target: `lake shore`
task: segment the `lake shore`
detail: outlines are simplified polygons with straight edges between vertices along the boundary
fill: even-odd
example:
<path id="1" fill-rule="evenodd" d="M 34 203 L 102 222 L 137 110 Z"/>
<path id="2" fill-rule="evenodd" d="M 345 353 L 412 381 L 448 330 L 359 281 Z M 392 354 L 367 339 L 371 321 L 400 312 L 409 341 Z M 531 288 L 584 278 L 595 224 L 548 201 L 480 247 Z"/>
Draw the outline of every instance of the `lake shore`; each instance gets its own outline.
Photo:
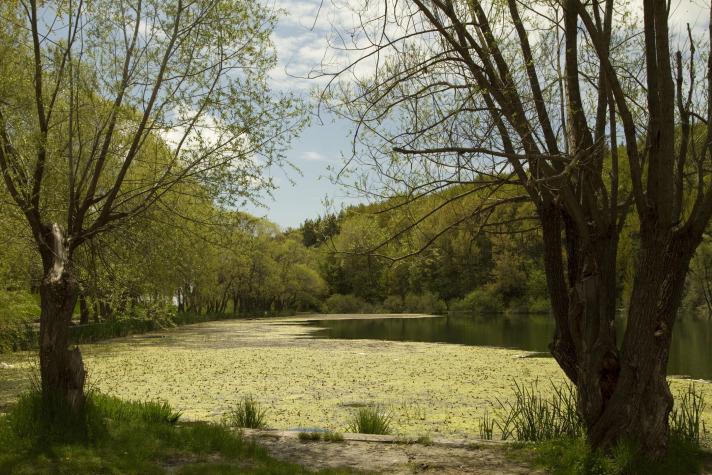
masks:
<path id="1" fill-rule="evenodd" d="M 368 404 L 382 405 L 392 413 L 395 433 L 407 436 L 430 436 L 475 439 L 479 438 L 479 421 L 487 411 L 490 415 L 499 407 L 498 402 L 513 397 L 513 383 L 531 384 L 537 381 L 542 392 L 548 392 L 553 384 L 562 384 L 565 377 L 552 358 L 526 358 L 526 351 L 447 344 L 366 340 L 335 340 L 311 338 L 318 328 L 300 323 L 311 319 L 324 320 L 323 314 L 275 319 L 233 320 L 209 322 L 81 346 L 89 374 L 88 387 L 123 399 L 144 400 L 165 399 L 187 419 L 217 421 L 241 398 L 252 395 L 268 412 L 268 426 L 278 429 L 316 428 L 343 431 L 354 408 Z M 0 357 L 10 368 L 0 368 L 0 403 L 9 404 L 26 385 L 34 366 L 34 353 L 19 353 Z M 671 379 L 673 394 L 687 386 L 688 380 Z M 697 385 L 712 401 L 712 384 L 700 381 Z M 712 424 L 712 410 L 707 408 L 704 417 L 707 425 Z M 365 316 L 331 316 L 331 318 L 369 318 Z M 403 318 L 400 314 L 392 317 L 379 315 L 378 318 Z"/>

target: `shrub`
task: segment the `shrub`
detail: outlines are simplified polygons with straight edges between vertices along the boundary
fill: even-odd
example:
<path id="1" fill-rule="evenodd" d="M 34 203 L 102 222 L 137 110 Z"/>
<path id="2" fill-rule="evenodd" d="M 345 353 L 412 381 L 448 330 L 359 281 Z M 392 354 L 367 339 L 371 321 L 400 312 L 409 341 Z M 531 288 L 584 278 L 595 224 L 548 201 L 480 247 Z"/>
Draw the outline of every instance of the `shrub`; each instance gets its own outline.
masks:
<path id="1" fill-rule="evenodd" d="M 27 350 L 36 347 L 38 339 L 38 333 L 33 322 L 38 320 L 40 312 L 38 301 L 38 296 L 22 291 L 0 291 L 0 352 Z"/>
<path id="2" fill-rule="evenodd" d="M 419 295 L 411 293 L 406 295 L 404 302 L 405 311 L 415 313 L 439 314 L 443 314 L 447 312 L 447 306 L 443 300 L 439 299 L 437 295 L 430 292 L 426 292 Z"/>
<path id="3" fill-rule="evenodd" d="M 384 300 L 383 305 L 384 309 L 388 312 L 393 313 L 402 313 L 405 308 L 404 301 L 402 297 L 397 295 L 390 295 Z"/>
<path id="4" fill-rule="evenodd" d="M 474 290 L 465 296 L 462 300 L 458 301 L 453 304 L 453 310 L 487 314 L 500 313 L 504 311 L 505 307 L 501 296 L 494 292 L 492 288 L 486 286 Z"/>
<path id="5" fill-rule="evenodd" d="M 391 425 L 392 417 L 386 410 L 379 406 L 369 406 L 359 408 L 355 411 L 348 425 L 348 430 L 355 433 L 372 434 L 387 435 L 391 433 Z"/>
<path id="6" fill-rule="evenodd" d="M 267 411 L 263 408 L 251 397 L 245 397 L 226 416 L 226 422 L 230 425 L 234 427 L 242 428 L 261 429 L 266 427 L 266 417 Z"/>
<path id="7" fill-rule="evenodd" d="M 363 299 L 351 294 L 344 295 L 340 294 L 333 294 L 326 299 L 324 303 L 324 313 L 363 313 L 369 311 L 372 306 Z"/>

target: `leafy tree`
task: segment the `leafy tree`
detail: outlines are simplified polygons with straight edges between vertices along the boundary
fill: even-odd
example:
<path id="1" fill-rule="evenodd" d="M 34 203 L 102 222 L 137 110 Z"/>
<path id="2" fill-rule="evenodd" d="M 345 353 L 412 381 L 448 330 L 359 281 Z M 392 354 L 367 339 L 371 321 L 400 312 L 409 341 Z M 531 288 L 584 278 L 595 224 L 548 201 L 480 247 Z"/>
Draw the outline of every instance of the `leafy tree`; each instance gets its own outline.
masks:
<path id="1" fill-rule="evenodd" d="M 362 27 L 350 33 L 358 59 L 351 67 L 339 69 L 324 96 L 334 111 L 357 122 L 356 153 L 350 163 L 360 170 L 354 186 L 370 196 L 398 196 L 409 202 L 462 185 L 448 200 L 457 201 L 477 192 L 485 196 L 469 213 L 484 229 L 500 216 L 493 209 L 511 203 L 532 203 L 539 223 L 546 280 L 557 329 L 550 349 L 558 364 L 578 388 L 580 412 L 585 420 L 589 442 L 595 447 L 610 447 L 624 438 L 635 442 L 652 458 L 662 457 L 667 445 L 672 398 L 665 377 L 672 330 L 683 291 L 687 268 L 712 214 L 709 166 L 712 156 L 712 129 L 698 134 L 697 124 L 712 121 L 711 85 L 698 80 L 701 75 L 712 77 L 710 51 L 700 51 L 701 40 L 690 31 L 686 51 L 674 51 L 669 25 L 671 10 L 664 0 L 643 0 L 642 22 L 636 23 L 624 3 L 613 0 L 520 3 L 516 0 L 493 2 L 446 0 L 395 2 L 372 0 L 357 8 Z M 620 235 L 631 213 L 639 241 L 631 289 L 626 331 L 620 339 L 613 326 L 619 280 L 616 276 Z M 376 62 L 373 76 L 364 75 L 361 65 Z M 420 222 L 439 209 L 437 205 L 415 221 Z"/>
<path id="2" fill-rule="evenodd" d="M 269 36 L 276 18 L 258 3 L 235 0 L 208 0 L 167 2 L 156 0 L 107 1 L 103 0 L 64 0 L 41 2 L 31 0 L 6 2 L 0 6 L 2 43 L 0 81 L 0 169 L 5 187 L 28 224 L 42 262 L 40 338 L 40 371 L 43 394 L 64 399 L 75 408 L 83 403 L 84 371 L 80 352 L 68 350 L 68 325 L 80 291 L 75 263 L 78 250 L 98 236 L 146 212 L 187 181 L 199 182 L 197 189 L 207 200 L 236 205 L 273 185 L 261 172 L 281 160 L 281 151 L 300 124 L 299 109 L 290 97 L 276 97 L 267 86 L 266 73 L 276 62 Z"/>

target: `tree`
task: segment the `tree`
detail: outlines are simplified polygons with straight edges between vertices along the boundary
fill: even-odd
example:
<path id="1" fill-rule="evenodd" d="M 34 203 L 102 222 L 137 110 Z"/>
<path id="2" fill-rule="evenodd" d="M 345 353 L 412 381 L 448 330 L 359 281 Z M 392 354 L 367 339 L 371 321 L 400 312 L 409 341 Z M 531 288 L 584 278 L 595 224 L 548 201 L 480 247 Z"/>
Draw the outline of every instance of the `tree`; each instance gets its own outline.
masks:
<path id="1" fill-rule="evenodd" d="M 586 425 L 589 442 L 595 447 L 609 447 L 625 438 L 637 443 L 653 459 L 665 453 L 672 398 L 665 378 L 669 348 L 689 262 L 712 215 L 712 129 L 706 128 L 712 118 L 712 58 L 689 26 L 685 51 L 674 51 L 669 23 L 670 4 L 663 0 L 644 0 L 640 29 L 623 3 L 610 0 L 587 2 L 442 0 L 395 2 L 371 0 L 358 12 L 361 24 L 340 47 L 352 50 L 359 58 L 333 75 L 324 96 L 333 111 L 357 122 L 356 153 L 350 162 L 365 169 L 356 186 L 366 193 L 404 197 L 398 207 L 459 184 L 469 187 L 451 200 L 479 192 L 488 196 L 470 215 L 486 229 L 495 207 L 524 200 L 534 204 L 541 231 L 547 285 L 556 326 L 550 352 L 578 390 L 578 407 Z M 626 329 L 622 336 L 615 334 L 616 266 L 620 233 L 630 213 L 639 225 L 639 244 Z M 698 80 L 702 68 L 707 81 Z"/>
<path id="2" fill-rule="evenodd" d="M 55 1 L 19 0 L 0 5 L 2 48 L 0 63 L 0 167 L 5 187 L 29 225 L 42 261 L 40 340 L 40 373 L 44 397 L 58 397 L 77 410 L 83 402 L 84 371 L 80 351 L 68 349 L 68 327 L 79 291 L 74 259 L 78 249 L 89 241 L 140 216 L 189 179 L 200 183 L 197 189 L 207 200 L 225 205 L 238 204 L 272 185 L 261 171 L 281 161 L 283 149 L 302 121 L 293 98 L 276 96 L 268 89 L 266 73 L 276 62 L 270 39 L 276 16 L 255 2 L 236 0 L 208 0 L 165 2 L 161 0 L 59 0 Z"/>

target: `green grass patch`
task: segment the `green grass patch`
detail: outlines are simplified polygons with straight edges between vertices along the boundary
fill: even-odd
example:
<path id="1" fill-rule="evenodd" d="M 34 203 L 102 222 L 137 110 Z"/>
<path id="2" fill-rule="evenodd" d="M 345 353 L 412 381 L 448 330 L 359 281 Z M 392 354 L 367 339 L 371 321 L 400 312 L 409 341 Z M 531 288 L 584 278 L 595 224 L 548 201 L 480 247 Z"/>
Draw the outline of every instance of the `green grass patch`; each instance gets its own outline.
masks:
<path id="1" fill-rule="evenodd" d="M 328 431 L 324 433 L 323 433 L 322 437 L 325 442 L 337 443 L 341 443 L 344 442 L 344 437 L 341 433 L 337 432 Z"/>
<path id="2" fill-rule="evenodd" d="M 554 475 L 645 475 L 696 474 L 701 473 L 705 460 L 710 457 L 697 446 L 674 436 L 670 440 L 667 456 L 662 461 L 652 462 L 645 459 L 635 447 L 623 442 L 606 454 L 591 449 L 583 438 L 565 438 L 546 441 L 536 444 L 533 449 L 536 463 Z"/>
<path id="3" fill-rule="evenodd" d="M 228 425 L 239 428 L 262 429 L 267 427 L 267 410 L 263 407 L 251 397 L 245 397 L 230 411 L 227 413 L 225 418 Z"/>
<path id="4" fill-rule="evenodd" d="M 339 443 L 344 442 L 344 438 L 342 434 L 337 432 L 328 431 L 324 432 L 308 432 L 304 431 L 299 433 L 298 436 L 299 440 L 303 442 L 316 442 L 321 441 L 335 443 Z"/>
<path id="5" fill-rule="evenodd" d="M 693 383 L 677 395 L 674 407 L 669 417 L 670 435 L 667 454 L 663 460 L 652 462 L 646 459 L 635 445 L 625 441 L 621 442 L 612 449 L 605 453 L 591 449 L 582 435 L 566 435 L 541 439 L 533 448 L 537 463 L 555 475 L 637 475 L 698 474 L 712 461 L 709 453 L 702 449 L 703 441 L 707 435 L 705 426 L 700 417 L 705 406 L 703 394 Z M 561 394 L 572 395 L 572 391 L 565 393 L 559 392 L 558 400 L 562 399 Z M 540 420 L 549 421 L 545 417 Z M 566 407 L 565 403 L 558 406 Z M 544 431 L 545 435 L 552 433 Z"/>
<path id="6" fill-rule="evenodd" d="M 348 425 L 348 430 L 355 433 L 387 435 L 392 433 L 391 424 L 392 418 L 389 412 L 381 406 L 368 406 L 359 408 L 354 412 Z"/>
<path id="7" fill-rule="evenodd" d="M 498 419 L 491 419 L 486 412 L 484 419 L 480 421 L 480 433 L 482 438 L 492 440 L 494 426 L 497 426 L 502 440 L 514 439 L 520 441 L 541 441 L 562 438 L 576 438 L 584 433 L 584 424 L 577 410 L 577 397 L 575 387 L 570 383 L 566 383 L 560 386 L 551 383 L 553 393 L 543 393 L 538 386 L 538 380 L 528 385 L 520 384 L 514 381 L 514 398 L 504 401 L 499 401 L 500 411 L 503 416 Z"/>
<path id="8" fill-rule="evenodd" d="M 298 435 L 299 440 L 303 442 L 310 442 L 321 441 L 322 439 L 322 434 L 318 432 L 300 432 Z"/>
<path id="9" fill-rule="evenodd" d="M 68 474 L 125 473 L 158 474 L 168 471 L 195 474 L 266 473 L 275 474 L 308 473 L 305 468 L 272 459 L 262 448 L 224 424 L 196 423 L 178 423 L 180 415 L 163 402 L 130 402 L 99 394 L 89 394 L 84 408 L 75 415 L 57 401 L 45 402 L 36 390 L 23 396 L 7 415 L 0 417 L 0 473 L 37 474 L 51 473 Z M 323 473 L 347 473 L 342 471 L 331 471 Z"/>

